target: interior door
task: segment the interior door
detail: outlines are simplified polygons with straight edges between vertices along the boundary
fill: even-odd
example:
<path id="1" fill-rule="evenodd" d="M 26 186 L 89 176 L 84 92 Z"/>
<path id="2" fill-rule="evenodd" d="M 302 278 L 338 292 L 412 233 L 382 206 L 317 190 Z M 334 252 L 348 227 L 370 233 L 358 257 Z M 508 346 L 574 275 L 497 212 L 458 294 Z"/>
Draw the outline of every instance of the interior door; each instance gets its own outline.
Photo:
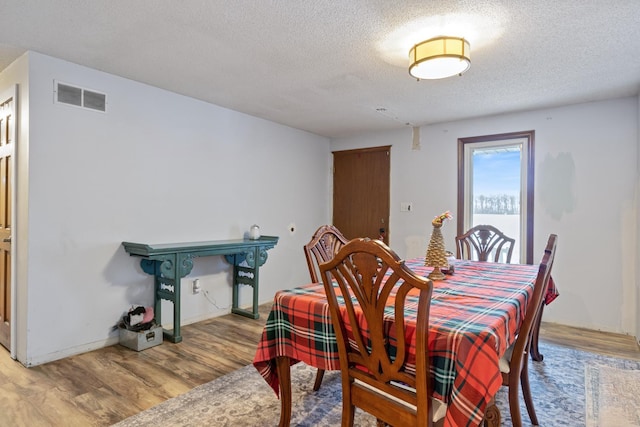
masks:
<path id="1" fill-rule="evenodd" d="M 333 152 L 334 171 L 333 182 L 333 223 L 349 240 L 357 237 L 382 238 L 387 245 L 389 241 L 390 175 L 390 146 Z"/>
<path id="2" fill-rule="evenodd" d="M 12 317 L 11 280 L 12 271 L 11 264 L 12 240 L 12 192 L 13 158 L 15 142 L 15 116 L 14 111 L 16 90 L 12 89 L 10 94 L 3 94 L 0 98 L 0 344 L 10 350 L 11 346 L 11 321 Z"/>

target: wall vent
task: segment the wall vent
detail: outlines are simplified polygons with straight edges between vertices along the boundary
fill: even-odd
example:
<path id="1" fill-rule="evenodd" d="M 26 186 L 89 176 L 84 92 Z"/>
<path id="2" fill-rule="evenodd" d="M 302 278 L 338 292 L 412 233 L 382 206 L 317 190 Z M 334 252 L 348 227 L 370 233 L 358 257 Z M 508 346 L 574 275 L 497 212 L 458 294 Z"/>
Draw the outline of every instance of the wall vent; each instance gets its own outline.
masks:
<path id="1" fill-rule="evenodd" d="M 106 94 L 56 81 L 54 83 L 54 102 L 64 104 L 75 106 L 96 111 L 105 112 L 107 103 L 106 98 Z"/>

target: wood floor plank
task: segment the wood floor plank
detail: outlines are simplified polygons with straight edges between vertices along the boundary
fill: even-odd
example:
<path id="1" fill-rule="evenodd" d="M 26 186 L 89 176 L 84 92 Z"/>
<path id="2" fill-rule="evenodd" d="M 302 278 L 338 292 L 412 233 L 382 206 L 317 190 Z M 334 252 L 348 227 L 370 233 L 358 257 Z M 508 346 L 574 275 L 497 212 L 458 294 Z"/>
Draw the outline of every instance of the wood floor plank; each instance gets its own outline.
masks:
<path id="1" fill-rule="evenodd" d="M 261 319 L 251 319 L 232 314 L 182 327 L 183 342 L 177 344 L 165 342 L 161 345 L 139 352 L 117 345 L 27 369 L 9 358 L 9 353 L 0 347 L 0 426 L 20 425 L 33 427 L 66 426 L 86 426 L 105 427 L 251 363 L 272 303 L 260 306 Z M 540 335 L 542 340 L 588 351 L 640 360 L 640 350 L 633 337 L 567 327 L 543 322 Z"/>
<path id="2" fill-rule="evenodd" d="M 554 344 L 569 346 L 580 350 L 593 352 L 614 357 L 626 358 L 636 360 L 640 360 L 640 348 L 634 337 L 627 335 L 610 333 L 599 331 L 573 327 L 551 323 L 542 322 L 540 331 L 540 335 L 544 340 Z"/>

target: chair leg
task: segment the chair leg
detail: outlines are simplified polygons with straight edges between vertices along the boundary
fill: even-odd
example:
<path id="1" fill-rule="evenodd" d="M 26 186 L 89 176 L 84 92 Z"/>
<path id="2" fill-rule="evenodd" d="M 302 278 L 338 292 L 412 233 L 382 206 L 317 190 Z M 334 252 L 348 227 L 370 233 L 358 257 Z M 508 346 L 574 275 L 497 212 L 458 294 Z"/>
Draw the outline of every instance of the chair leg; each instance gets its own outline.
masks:
<path id="1" fill-rule="evenodd" d="M 342 405 L 342 424 L 341 422 L 342 427 L 353 427 L 353 423 L 356 412 L 356 408 L 349 402 L 344 402 L 343 400 Z"/>
<path id="2" fill-rule="evenodd" d="M 316 377 L 313 388 L 314 391 L 318 391 L 321 385 L 325 371 L 326 370 L 320 369 L 318 369 L 317 372 Z"/>
<path id="3" fill-rule="evenodd" d="M 530 348 L 530 352 L 532 360 L 537 361 L 542 361 L 544 357 L 539 351 L 538 343 L 539 339 L 539 331 L 544 308 L 545 304 L 543 302 L 534 322 L 532 330 L 532 334 Z"/>
<path id="4" fill-rule="evenodd" d="M 528 414 L 531 421 L 534 426 L 538 426 L 539 425 L 532 398 L 529 381 L 528 366 L 528 362 L 526 357 L 523 359 L 525 360 L 523 368 L 521 372 L 521 385 L 524 399 Z"/>
<path id="5" fill-rule="evenodd" d="M 515 375 L 511 375 L 509 379 L 508 386 L 508 394 L 510 411 L 512 422 L 513 427 L 522 427 L 522 423 L 521 414 L 519 406 L 519 392 L 518 388 L 519 384 L 519 378 L 515 377 Z"/>

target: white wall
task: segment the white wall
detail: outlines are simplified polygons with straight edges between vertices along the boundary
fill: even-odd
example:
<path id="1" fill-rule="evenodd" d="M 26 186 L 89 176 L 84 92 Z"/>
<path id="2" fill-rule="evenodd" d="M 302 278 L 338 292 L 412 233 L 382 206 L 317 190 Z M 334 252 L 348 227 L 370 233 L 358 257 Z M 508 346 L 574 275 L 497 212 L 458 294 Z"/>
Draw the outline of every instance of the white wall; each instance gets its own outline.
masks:
<path id="1" fill-rule="evenodd" d="M 636 316 L 636 330 L 635 334 L 636 340 L 640 345 L 640 268 L 637 267 L 640 265 L 640 192 L 640 149 L 638 149 L 637 179 L 636 194 L 636 235 L 637 240 L 636 251 L 637 249 L 636 258 L 636 308 L 635 312 Z M 638 139 L 637 143 L 640 148 L 640 95 L 638 98 Z"/>
<path id="2" fill-rule="evenodd" d="M 390 231 L 391 246 L 402 256 L 406 256 L 409 244 L 421 238 L 424 249 L 431 231 L 430 220 L 445 210 L 457 211 L 457 138 L 530 130 L 535 130 L 535 192 L 534 259 L 539 259 L 549 233 L 559 234 L 558 251 L 553 274 L 561 296 L 545 310 L 545 321 L 613 332 L 635 334 L 637 323 L 636 271 L 637 247 L 635 192 L 638 180 L 638 99 L 634 97 L 591 103 L 421 127 L 421 150 L 412 150 L 411 128 L 390 132 L 362 135 L 332 141 L 331 150 L 341 150 L 391 144 L 391 206 Z M 455 221 L 442 228 L 448 249 L 453 250 Z M 400 212 L 400 202 L 413 202 L 413 211 Z"/>
<path id="3" fill-rule="evenodd" d="M 22 117 L 29 122 L 28 138 L 22 135 L 29 153 L 28 230 L 16 244 L 23 249 L 19 263 L 29 270 L 19 280 L 20 293 L 29 292 L 16 320 L 25 340 L 18 360 L 30 366 L 117 342 L 117 333 L 111 330 L 131 304 L 152 305 L 152 278 L 141 271 L 138 258 L 130 257 L 121 246 L 122 241 L 161 243 L 241 238 L 253 223 L 259 224 L 263 235 L 276 235 L 281 238 L 260 271 L 260 302 L 270 301 L 277 290 L 296 286 L 309 280 L 302 248 L 317 227 L 329 221 L 329 139 L 307 133 L 108 74 L 35 53 L 29 53 L 29 111 Z M 196 259 L 193 272 L 183 282 L 182 325 L 229 312 L 231 300 L 230 267 L 219 257 Z M 109 111 L 105 114 L 53 103 L 53 79 L 106 93 Z M 198 276 L 211 297 L 190 294 L 190 282 Z M 166 305 L 162 323 L 169 328 L 173 322 Z M 242 303 L 251 304 L 250 289 L 243 293 Z M 1 79 L 3 86 L 13 82 L 13 76 Z M 290 222 L 297 225 L 294 235 L 287 230 Z"/>
<path id="4" fill-rule="evenodd" d="M 117 342 L 116 334 L 111 329 L 131 303 L 152 304 L 152 279 L 140 270 L 138 258 L 129 257 L 121 247 L 122 240 L 154 243 L 238 238 L 254 223 L 259 223 L 263 234 L 281 236 L 261 270 L 260 302 L 270 301 L 277 290 L 296 286 L 309 280 L 301 248 L 319 225 L 330 222 L 330 151 L 392 144 L 390 243 L 403 257 L 412 241 L 426 247 L 432 217 L 447 209 L 455 213 L 457 138 L 532 129 L 536 131 L 535 251 L 541 250 L 550 232 L 559 234 L 559 246 L 554 275 L 562 296 L 545 310 L 545 321 L 623 333 L 640 334 L 640 321 L 635 314 L 640 302 L 636 281 L 638 253 L 636 191 L 640 184 L 638 142 L 639 103 L 637 97 L 422 127 L 422 150 L 411 150 L 411 128 L 331 141 L 321 137 L 32 52 L 0 73 L 0 92 L 16 83 L 20 84 L 20 120 L 17 162 L 16 272 L 18 309 L 14 316 L 17 327 L 17 354 L 20 361 L 31 366 Z M 229 266 L 219 258 L 197 259 L 192 274 L 183 280 L 183 324 L 229 312 L 231 294 Z M 109 111 L 107 115 L 53 103 L 53 79 L 108 93 Z M 219 309 L 201 294 L 192 296 L 188 287 L 198 277 Z M 443 230 L 451 250 L 455 231 L 454 222 Z M 399 212 L 400 201 L 413 201 L 413 212 Z M 296 223 L 296 234 L 288 233 L 289 223 Z M 164 315 L 163 324 L 171 326 L 171 317 Z"/>

